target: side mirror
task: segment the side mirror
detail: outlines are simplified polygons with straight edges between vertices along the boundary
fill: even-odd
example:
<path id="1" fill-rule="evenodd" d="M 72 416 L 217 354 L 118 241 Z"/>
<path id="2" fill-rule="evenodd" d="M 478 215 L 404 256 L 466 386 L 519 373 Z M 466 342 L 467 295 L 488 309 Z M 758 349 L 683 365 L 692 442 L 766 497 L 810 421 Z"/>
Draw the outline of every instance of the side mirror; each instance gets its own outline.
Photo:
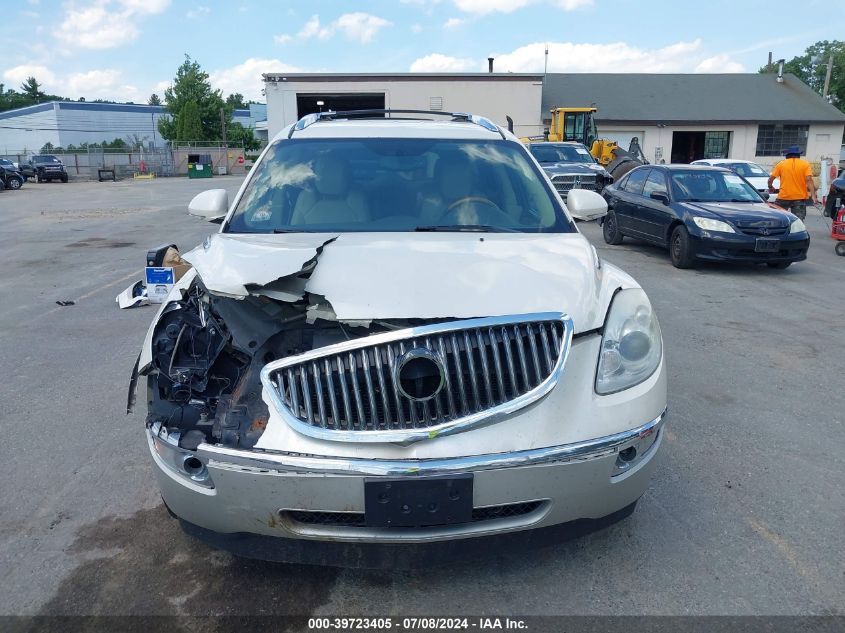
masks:
<path id="1" fill-rule="evenodd" d="M 571 215 L 576 219 L 585 221 L 592 220 L 605 216 L 607 213 L 608 207 L 607 203 L 603 197 L 595 192 L 583 189 L 572 189 L 567 193 L 566 205 Z"/>
<path id="2" fill-rule="evenodd" d="M 226 189 L 211 189 L 203 192 L 195 196 L 190 203 L 188 207 L 188 214 L 203 218 L 209 221 L 214 221 L 218 219 L 222 219 L 228 211 L 228 195 Z"/>
<path id="3" fill-rule="evenodd" d="M 669 198 L 667 193 L 655 191 L 650 194 L 651 199 L 659 201 L 668 206 L 670 203 Z"/>

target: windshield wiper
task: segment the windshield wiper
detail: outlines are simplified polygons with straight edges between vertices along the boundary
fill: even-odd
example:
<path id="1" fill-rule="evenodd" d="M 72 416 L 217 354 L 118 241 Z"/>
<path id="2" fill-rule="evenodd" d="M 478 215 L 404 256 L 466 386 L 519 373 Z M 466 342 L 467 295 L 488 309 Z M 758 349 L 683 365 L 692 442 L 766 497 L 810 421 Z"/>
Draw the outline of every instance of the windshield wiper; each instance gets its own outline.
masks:
<path id="1" fill-rule="evenodd" d="M 316 231 L 306 229 L 294 228 L 274 228 L 272 232 L 276 234 L 289 233 L 312 233 Z"/>
<path id="2" fill-rule="evenodd" d="M 418 226 L 413 230 L 416 232 L 499 232 L 518 233 L 518 230 L 504 227 L 500 227 L 488 225 L 474 224 L 468 224 L 464 225 L 430 225 Z"/>

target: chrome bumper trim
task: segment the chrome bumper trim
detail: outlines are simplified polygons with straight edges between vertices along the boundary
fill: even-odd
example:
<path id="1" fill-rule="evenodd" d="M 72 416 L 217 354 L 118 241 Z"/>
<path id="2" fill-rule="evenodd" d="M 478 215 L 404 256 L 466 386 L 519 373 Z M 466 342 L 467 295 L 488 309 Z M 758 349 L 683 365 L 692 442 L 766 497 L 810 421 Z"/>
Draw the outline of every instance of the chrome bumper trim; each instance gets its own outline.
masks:
<path id="1" fill-rule="evenodd" d="M 666 416 L 666 409 L 655 419 L 635 429 L 595 439 L 570 444 L 512 452 L 449 458 L 429 459 L 389 460 L 315 456 L 254 450 L 248 451 L 201 443 L 196 453 L 209 467 L 248 472 L 265 472 L 272 471 L 296 473 L 311 473 L 362 476 L 423 476 L 510 468 L 557 462 L 590 460 L 616 453 L 628 444 L 659 430 Z"/>

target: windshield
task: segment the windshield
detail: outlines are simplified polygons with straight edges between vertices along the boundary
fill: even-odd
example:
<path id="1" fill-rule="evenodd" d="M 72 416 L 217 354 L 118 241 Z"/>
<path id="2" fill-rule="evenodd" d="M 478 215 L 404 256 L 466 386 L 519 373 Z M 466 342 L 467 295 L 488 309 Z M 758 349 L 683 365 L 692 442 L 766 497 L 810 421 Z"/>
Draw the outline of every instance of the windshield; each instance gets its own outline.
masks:
<path id="1" fill-rule="evenodd" d="M 43 156 L 35 156 L 34 159 L 35 162 L 44 163 L 57 163 L 62 162 L 54 156 L 48 155 Z"/>
<path id="2" fill-rule="evenodd" d="M 752 163 L 729 163 L 722 165 L 725 167 L 745 178 L 756 177 L 763 177 L 768 178 L 769 174 L 759 165 Z"/>
<path id="3" fill-rule="evenodd" d="M 678 201 L 717 202 L 760 202 L 761 198 L 755 189 L 736 174 L 715 170 L 678 170 L 671 173 L 673 196 Z"/>
<path id="4" fill-rule="evenodd" d="M 530 151 L 540 164 L 564 162 L 571 163 L 594 163 L 594 159 L 584 145 L 566 145 L 543 144 L 539 145 L 530 145 Z"/>
<path id="5" fill-rule="evenodd" d="M 541 175 L 518 144 L 498 141 L 369 138 L 363 139 L 317 139 L 283 140 L 272 146 L 257 166 L 224 232 L 246 233 L 303 232 L 429 231 L 452 230 L 538 232 L 570 232 L 574 229 Z"/>

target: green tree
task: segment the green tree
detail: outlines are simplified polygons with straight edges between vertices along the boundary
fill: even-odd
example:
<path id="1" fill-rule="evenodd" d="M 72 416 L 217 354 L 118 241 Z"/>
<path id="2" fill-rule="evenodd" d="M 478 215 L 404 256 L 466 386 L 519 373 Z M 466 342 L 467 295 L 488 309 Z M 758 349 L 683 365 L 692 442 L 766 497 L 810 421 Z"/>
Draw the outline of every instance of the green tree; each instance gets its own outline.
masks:
<path id="1" fill-rule="evenodd" d="M 222 138 L 222 125 L 231 125 L 231 107 L 226 106 L 220 91 L 211 89 L 208 73 L 204 72 L 199 64 L 186 54 L 185 60 L 178 69 L 172 85 L 164 91 L 165 106 L 170 116 L 160 118 L 158 128 L 163 138 L 172 141 L 186 139 L 186 131 L 194 132 L 195 119 L 199 120 L 199 134 L 189 139 L 199 141 L 220 142 Z M 192 103 L 194 107 L 190 108 L 187 112 L 191 119 L 189 128 L 179 121 L 188 103 Z M 221 110 L 224 114 L 221 122 Z"/>
<path id="2" fill-rule="evenodd" d="M 42 91 L 40 83 L 33 76 L 29 76 L 20 87 L 21 91 L 28 97 L 36 103 L 39 103 L 45 96 L 44 92 Z"/>
<path id="3" fill-rule="evenodd" d="M 203 137 L 203 129 L 199 109 L 196 103 L 188 100 L 183 107 L 177 119 L 179 128 L 178 127 L 176 140 L 180 142 L 192 142 L 205 140 Z"/>
<path id="4" fill-rule="evenodd" d="M 230 147 L 243 147 L 246 151 L 258 149 L 261 143 L 255 138 L 253 128 L 249 127 L 245 127 L 239 123 L 232 123 L 227 129 L 227 142 Z"/>
<path id="5" fill-rule="evenodd" d="M 153 93 L 150 97 L 148 101 L 148 105 L 155 106 L 160 106 L 162 103 L 160 97 L 155 93 Z"/>
<path id="6" fill-rule="evenodd" d="M 833 53 L 833 64 L 829 89 L 830 102 L 841 110 L 845 112 L 845 42 L 835 40 L 831 41 L 823 40 L 813 44 L 806 49 L 803 55 L 796 56 L 784 63 L 784 72 L 794 74 L 820 94 L 822 94 L 830 55 Z M 776 64 L 762 66 L 759 72 L 777 72 Z"/>
<path id="7" fill-rule="evenodd" d="M 244 109 L 248 108 L 248 106 L 244 99 L 243 95 L 239 93 L 234 93 L 229 95 L 226 99 L 226 105 L 234 109 Z"/>

